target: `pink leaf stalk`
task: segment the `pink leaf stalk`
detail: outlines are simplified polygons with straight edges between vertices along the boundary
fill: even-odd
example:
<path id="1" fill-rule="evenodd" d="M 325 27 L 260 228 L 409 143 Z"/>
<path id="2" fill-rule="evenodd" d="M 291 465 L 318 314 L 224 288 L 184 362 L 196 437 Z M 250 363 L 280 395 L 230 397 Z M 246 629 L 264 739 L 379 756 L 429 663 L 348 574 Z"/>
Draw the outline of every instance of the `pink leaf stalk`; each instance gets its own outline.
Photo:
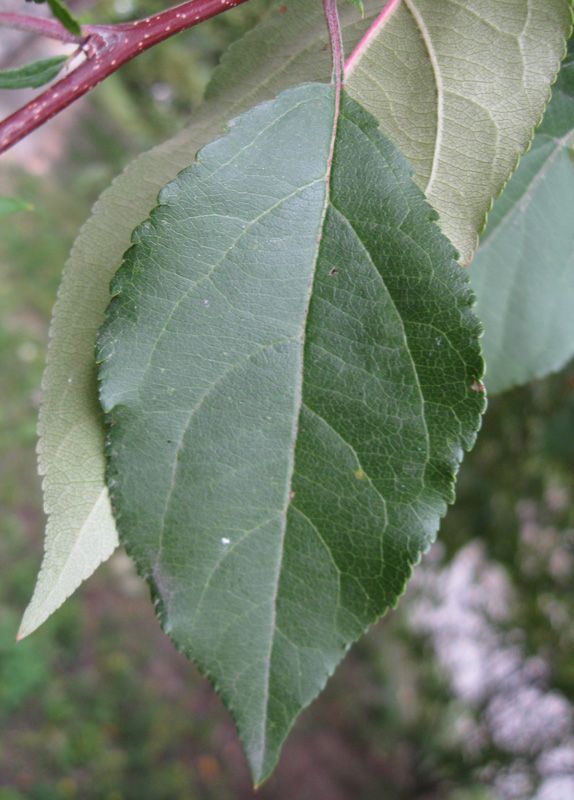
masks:
<path id="1" fill-rule="evenodd" d="M 346 73 L 349 73 L 354 67 L 360 56 L 373 39 L 377 36 L 384 25 L 390 16 L 403 0 L 390 0 L 374 23 L 363 37 L 349 58 L 345 66 Z"/>

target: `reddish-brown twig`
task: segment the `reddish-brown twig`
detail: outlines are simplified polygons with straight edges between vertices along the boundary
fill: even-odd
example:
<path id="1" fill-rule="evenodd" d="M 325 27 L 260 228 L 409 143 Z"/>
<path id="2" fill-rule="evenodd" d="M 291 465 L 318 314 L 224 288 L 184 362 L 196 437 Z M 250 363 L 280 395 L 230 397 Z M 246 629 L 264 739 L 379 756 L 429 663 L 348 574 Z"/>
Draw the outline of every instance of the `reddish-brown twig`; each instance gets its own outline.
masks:
<path id="1" fill-rule="evenodd" d="M 65 77 L 0 123 L 0 154 L 8 149 L 94 87 L 128 61 L 154 45 L 190 27 L 239 5 L 248 0 L 190 0 L 183 4 L 142 20 L 114 25 L 87 25 L 82 27 L 82 37 L 75 37 L 54 21 L 11 14 L 0 14 L 0 24 L 31 31 L 64 41 L 79 44 L 86 56 L 85 60 Z"/>
<path id="2" fill-rule="evenodd" d="M 6 27 L 40 35 L 68 43 L 77 43 L 81 42 L 82 38 L 70 32 L 65 28 L 56 20 L 8 12 L 0 12 L 0 27 Z"/>

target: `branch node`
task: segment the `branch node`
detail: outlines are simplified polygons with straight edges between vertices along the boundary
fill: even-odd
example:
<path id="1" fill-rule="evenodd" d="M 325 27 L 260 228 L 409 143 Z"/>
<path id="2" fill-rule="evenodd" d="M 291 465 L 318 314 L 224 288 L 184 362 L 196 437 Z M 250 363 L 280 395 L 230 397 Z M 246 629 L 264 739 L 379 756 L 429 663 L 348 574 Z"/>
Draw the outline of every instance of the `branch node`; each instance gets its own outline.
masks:
<path id="1" fill-rule="evenodd" d="M 100 83 L 125 63 L 152 46 L 186 29 L 243 3 L 248 0 L 188 0 L 183 4 L 139 21 L 114 25 L 87 25 L 82 27 L 82 36 L 74 36 L 56 21 L 16 14 L 0 13 L 0 26 L 12 27 L 47 36 L 68 43 L 78 44 L 86 59 L 61 80 L 51 86 L 31 102 L 0 122 L 0 154 L 8 149 Z"/>

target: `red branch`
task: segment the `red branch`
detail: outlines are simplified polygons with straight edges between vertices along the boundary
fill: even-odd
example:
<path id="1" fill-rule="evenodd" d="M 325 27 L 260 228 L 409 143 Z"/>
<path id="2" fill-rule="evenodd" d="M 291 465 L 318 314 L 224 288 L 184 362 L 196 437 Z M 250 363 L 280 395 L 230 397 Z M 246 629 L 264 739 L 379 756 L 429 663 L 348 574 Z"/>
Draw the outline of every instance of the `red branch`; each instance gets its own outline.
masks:
<path id="1" fill-rule="evenodd" d="M 78 38 L 69 33 L 55 21 L 17 15 L 0 14 L 0 25 L 6 25 L 35 32 L 65 41 L 79 43 L 87 59 L 65 77 L 0 123 L 0 153 L 4 152 L 90 90 L 128 61 L 154 45 L 190 27 L 239 5 L 247 0 L 189 0 L 183 4 L 142 20 L 114 25 L 82 26 L 82 37 Z"/>
<path id="2" fill-rule="evenodd" d="M 41 35 L 68 43 L 81 43 L 82 37 L 73 34 L 63 27 L 59 22 L 55 20 L 14 13 L 4 12 L 0 14 L 0 27 L 7 27 Z"/>

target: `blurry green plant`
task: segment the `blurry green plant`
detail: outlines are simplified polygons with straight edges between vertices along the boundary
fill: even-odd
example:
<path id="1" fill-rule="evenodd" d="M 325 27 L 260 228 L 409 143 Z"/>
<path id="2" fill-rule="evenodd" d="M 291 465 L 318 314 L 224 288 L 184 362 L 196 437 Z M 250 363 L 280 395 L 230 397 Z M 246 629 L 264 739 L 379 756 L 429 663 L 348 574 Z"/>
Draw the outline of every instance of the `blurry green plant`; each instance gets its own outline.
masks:
<path id="1" fill-rule="evenodd" d="M 4 197 L 0 197 L 0 216 L 4 216 L 24 210 L 33 210 L 33 206 L 27 202 L 14 198 Z"/>
<path id="2" fill-rule="evenodd" d="M 174 641 L 208 675 L 233 713 L 257 783 L 269 775 L 295 717 L 318 693 L 350 644 L 401 595 L 412 567 L 434 539 L 440 518 L 454 498 L 454 479 L 463 451 L 473 445 L 484 404 L 478 322 L 470 310 L 474 298 L 459 262 L 469 264 L 489 209 L 527 148 L 543 113 L 572 27 L 569 0 L 520 0 L 509 15 L 498 4 L 425 0 L 366 0 L 362 19 L 352 7 L 325 3 L 334 59 L 332 77 L 321 6 L 304 0 L 277 3 L 221 61 L 193 123 L 173 139 L 137 159 L 102 197 L 74 245 L 54 312 L 40 415 L 40 460 L 48 521 L 45 557 L 34 596 L 20 628 L 20 639 L 38 627 L 117 546 L 118 534 L 152 589 L 161 624 Z M 571 46 L 538 134 L 496 207 L 470 270 L 485 328 L 489 388 L 495 392 L 556 369 L 574 353 L 571 314 L 574 187 L 574 100 Z M 343 93 L 341 36 L 352 54 L 346 65 Z M 232 116 L 227 135 L 212 142 Z"/>

